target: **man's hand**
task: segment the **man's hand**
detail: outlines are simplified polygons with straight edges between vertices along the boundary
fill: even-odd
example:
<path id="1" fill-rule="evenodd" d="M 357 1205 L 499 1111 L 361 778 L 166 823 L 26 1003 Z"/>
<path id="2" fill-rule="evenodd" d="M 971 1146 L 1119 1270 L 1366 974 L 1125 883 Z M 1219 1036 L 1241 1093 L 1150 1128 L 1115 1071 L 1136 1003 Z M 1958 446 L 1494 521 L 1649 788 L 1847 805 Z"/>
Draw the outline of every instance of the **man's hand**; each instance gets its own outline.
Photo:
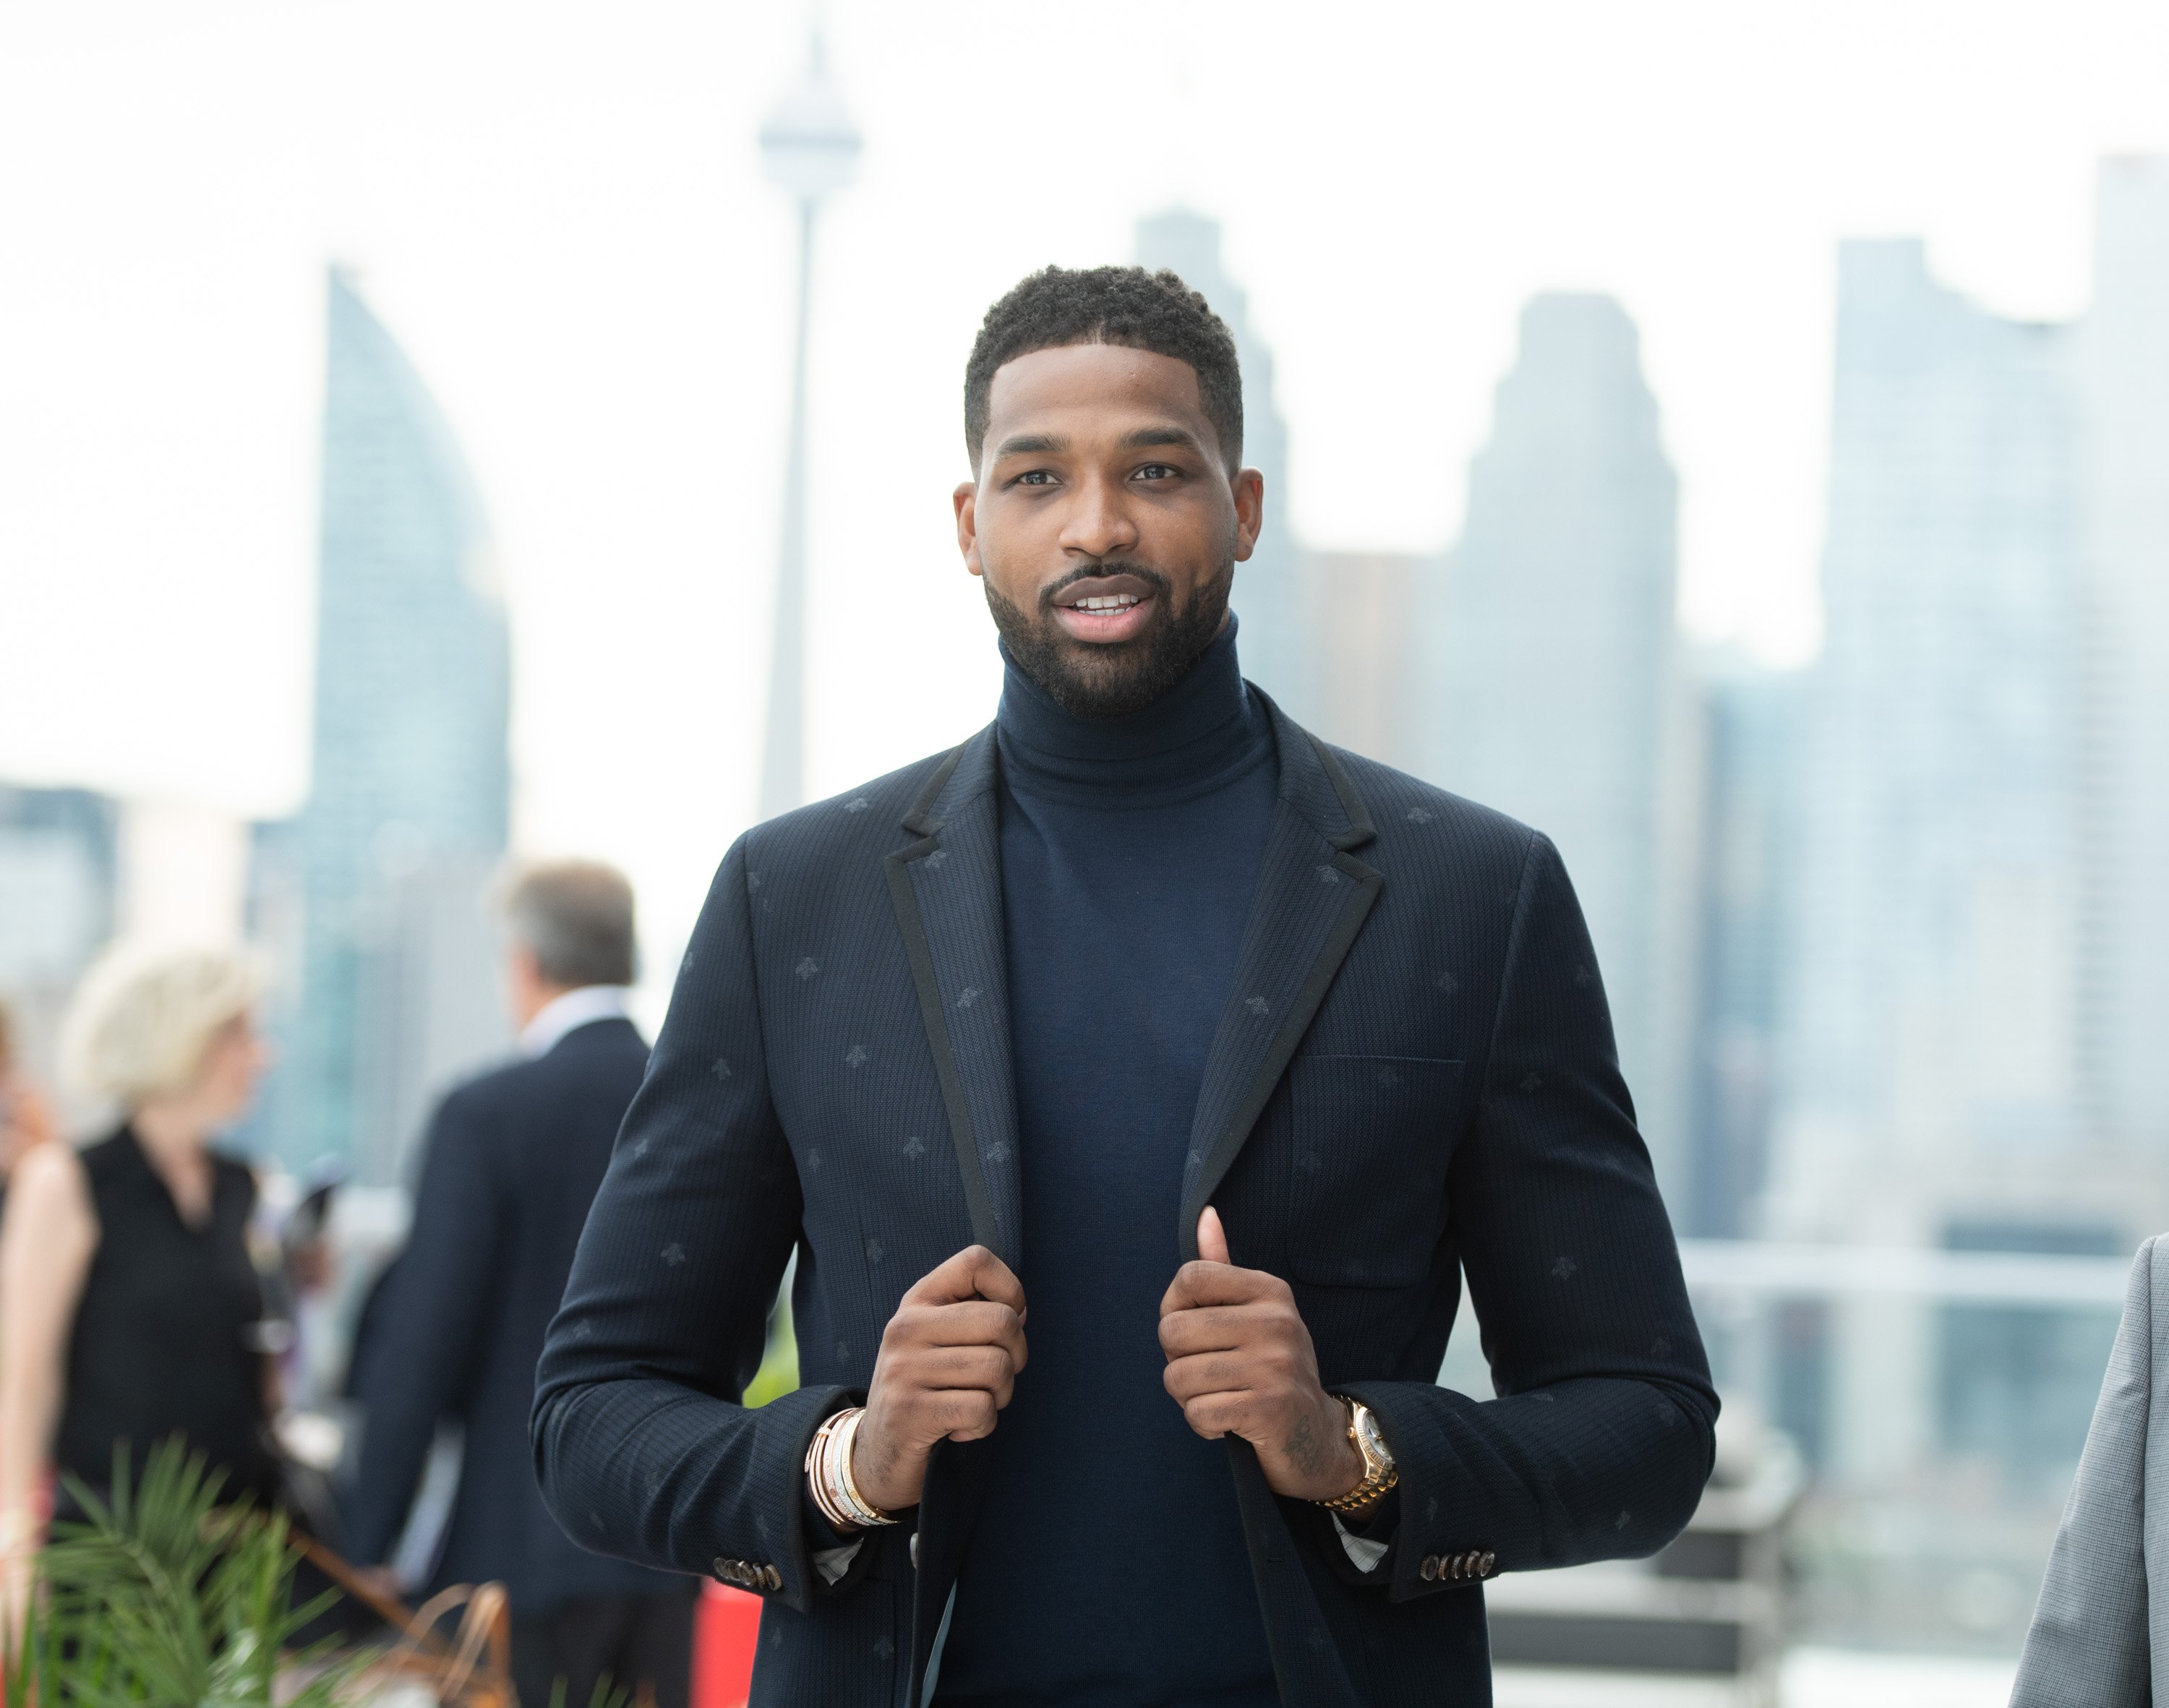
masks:
<path id="1" fill-rule="evenodd" d="M 1362 1457 L 1347 1436 L 1347 1408 L 1322 1389 L 1312 1342 L 1287 1285 L 1275 1275 L 1230 1265 L 1226 1239 L 1216 1211 L 1209 1206 L 1202 1212 L 1198 1230 L 1199 1259 L 1182 1266 L 1162 1301 L 1159 1338 L 1169 1362 L 1163 1380 L 1192 1429 L 1207 1439 L 1233 1434 L 1252 1442 L 1270 1486 L 1279 1494 L 1306 1500 L 1335 1499 L 1354 1490 L 1366 1474 Z"/>
<path id="2" fill-rule="evenodd" d="M 851 1473 L 859 1492 L 876 1506 L 891 1513 L 918 1503 L 930 1450 L 940 1439 L 973 1440 L 993 1433 L 998 1413 L 1011 1398 L 1015 1375 L 1026 1365 L 1025 1299 L 1018 1279 L 992 1252 L 976 1244 L 949 1259 L 913 1286 L 887 1326 L 872 1375 L 866 1410 L 853 1445 Z"/>

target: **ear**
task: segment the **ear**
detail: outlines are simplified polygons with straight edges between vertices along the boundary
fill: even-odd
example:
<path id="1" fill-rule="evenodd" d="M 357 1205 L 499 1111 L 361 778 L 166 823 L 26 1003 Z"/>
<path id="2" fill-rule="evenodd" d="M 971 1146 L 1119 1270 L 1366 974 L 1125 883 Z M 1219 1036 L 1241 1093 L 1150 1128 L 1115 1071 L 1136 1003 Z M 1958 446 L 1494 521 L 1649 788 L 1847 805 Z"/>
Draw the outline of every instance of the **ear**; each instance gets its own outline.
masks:
<path id="1" fill-rule="evenodd" d="M 1239 562 L 1250 557 L 1263 526 L 1263 476 L 1258 469 L 1244 467 L 1230 476 L 1231 491 L 1234 500 L 1237 523 L 1234 559 Z"/>
<path id="2" fill-rule="evenodd" d="M 951 495 L 956 518 L 958 545 L 967 571 L 975 577 L 982 576 L 983 572 L 978 549 L 976 524 L 976 482 L 966 482 L 958 485 Z"/>
<path id="3" fill-rule="evenodd" d="M 531 987 L 541 982 L 538 960 L 532 947 L 526 943 L 514 939 L 507 947 L 507 966 L 514 980 Z"/>

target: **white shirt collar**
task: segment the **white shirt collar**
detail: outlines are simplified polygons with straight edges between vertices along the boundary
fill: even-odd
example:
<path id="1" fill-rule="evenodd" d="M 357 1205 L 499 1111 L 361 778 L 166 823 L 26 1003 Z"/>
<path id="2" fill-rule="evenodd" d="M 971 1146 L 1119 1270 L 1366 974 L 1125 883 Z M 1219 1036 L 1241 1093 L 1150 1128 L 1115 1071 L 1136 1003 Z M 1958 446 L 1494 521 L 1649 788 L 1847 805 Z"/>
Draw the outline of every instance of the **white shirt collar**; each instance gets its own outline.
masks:
<path id="1" fill-rule="evenodd" d="M 530 1059 L 546 1055 L 569 1031 L 597 1020 L 627 1017 L 627 992 L 624 987 L 596 985 L 573 988 L 552 1000 L 522 1029 L 517 1041 L 520 1052 Z"/>

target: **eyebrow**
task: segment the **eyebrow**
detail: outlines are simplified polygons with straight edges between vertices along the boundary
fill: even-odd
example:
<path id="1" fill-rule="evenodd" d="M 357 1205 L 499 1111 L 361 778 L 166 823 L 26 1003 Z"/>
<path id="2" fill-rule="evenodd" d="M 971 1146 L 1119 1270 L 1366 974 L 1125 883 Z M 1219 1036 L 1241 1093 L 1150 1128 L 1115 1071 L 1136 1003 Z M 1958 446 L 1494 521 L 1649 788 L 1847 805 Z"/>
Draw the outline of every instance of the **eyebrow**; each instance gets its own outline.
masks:
<path id="1" fill-rule="evenodd" d="M 1173 427 L 1156 427 L 1139 429 L 1126 435 L 1122 442 L 1122 448 L 1130 450 L 1158 447 L 1186 448 L 1202 455 L 1202 449 L 1192 434 L 1182 428 Z"/>
<path id="2" fill-rule="evenodd" d="M 1164 426 L 1140 428 L 1123 436 L 1121 449 L 1133 450 L 1161 447 L 1187 449 L 1202 455 L 1203 451 L 1194 434 L 1179 427 Z M 1067 437 L 1047 433 L 1015 435 L 999 443 L 994 454 L 997 459 L 1016 455 L 1060 455 L 1072 448 Z"/>
<path id="3" fill-rule="evenodd" d="M 1052 455 L 1066 451 L 1069 447 L 1069 441 L 1063 436 L 1050 434 L 1024 434 L 1012 437 L 1001 442 L 994 454 L 997 458 L 1021 455 Z"/>

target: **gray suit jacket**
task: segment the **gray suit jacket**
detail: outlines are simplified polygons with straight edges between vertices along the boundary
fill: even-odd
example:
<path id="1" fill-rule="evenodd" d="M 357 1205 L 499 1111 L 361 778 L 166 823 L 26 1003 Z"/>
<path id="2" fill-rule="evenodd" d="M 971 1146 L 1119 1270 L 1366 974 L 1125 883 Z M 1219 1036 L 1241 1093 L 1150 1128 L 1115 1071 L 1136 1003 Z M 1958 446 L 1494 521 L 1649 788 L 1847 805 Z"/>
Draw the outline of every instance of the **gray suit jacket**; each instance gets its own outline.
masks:
<path id="1" fill-rule="evenodd" d="M 2169 1252 L 2157 1264 L 2156 1253 L 2166 1235 L 2142 1245 L 2134 1263 L 2120 1327 L 2073 1487 L 2056 1539 L 2012 1694 L 2011 1708 L 2144 1708 L 2169 1684 L 2169 1347 L 2156 1358 L 2156 1334 L 2169 1334 Z"/>

